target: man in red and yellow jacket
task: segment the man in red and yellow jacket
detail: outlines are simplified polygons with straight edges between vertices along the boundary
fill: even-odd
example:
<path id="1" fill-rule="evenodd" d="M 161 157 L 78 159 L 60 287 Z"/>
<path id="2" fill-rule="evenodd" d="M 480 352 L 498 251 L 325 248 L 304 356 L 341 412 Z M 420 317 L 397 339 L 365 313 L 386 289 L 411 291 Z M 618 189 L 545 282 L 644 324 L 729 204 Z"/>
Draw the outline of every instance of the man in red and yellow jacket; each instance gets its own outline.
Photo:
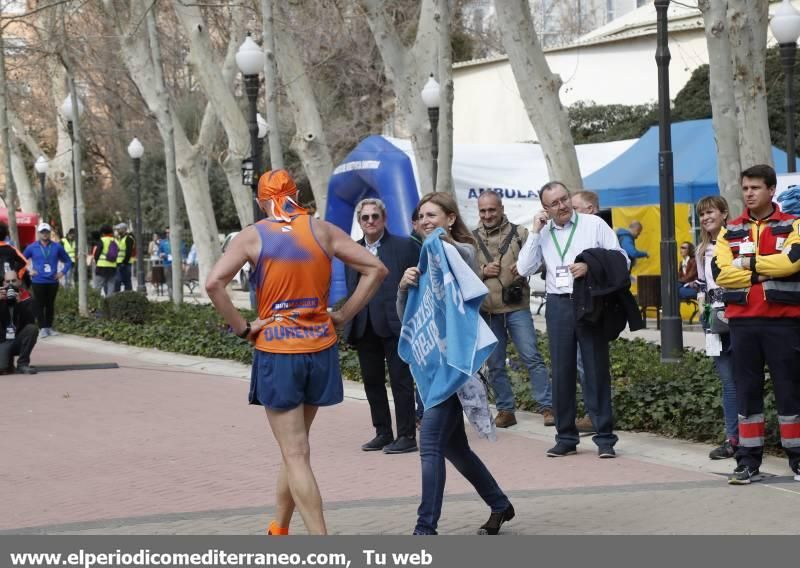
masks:
<path id="1" fill-rule="evenodd" d="M 729 478 L 729 484 L 749 484 L 758 473 L 762 459 L 765 427 L 763 406 L 764 366 L 768 366 L 772 377 L 779 419 L 781 442 L 797 481 L 800 481 L 800 338 L 800 218 L 781 212 L 773 200 L 777 182 L 775 170 L 767 165 L 756 165 L 742 172 L 741 179 L 745 210 L 741 216 L 729 222 L 717 240 L 712 268 L 716 283 L 725 289 L 726 315 L 729 321 L 739 419 L 739 446 L 736 452 L 737 467 Z"/>

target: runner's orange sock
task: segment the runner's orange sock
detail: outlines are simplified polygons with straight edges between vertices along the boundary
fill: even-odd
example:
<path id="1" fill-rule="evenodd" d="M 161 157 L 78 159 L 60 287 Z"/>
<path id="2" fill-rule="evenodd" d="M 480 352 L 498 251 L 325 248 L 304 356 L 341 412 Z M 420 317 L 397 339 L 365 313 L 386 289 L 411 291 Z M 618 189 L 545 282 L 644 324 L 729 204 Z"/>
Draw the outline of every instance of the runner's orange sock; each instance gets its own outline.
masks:
<path id="1" fill-rule="evenodd" d="M 289 527 L 282 527 L 275 521 L 271 521 L 267 530 L 267 535 L 274 536 L 285 536 L 289 534 Z"/>

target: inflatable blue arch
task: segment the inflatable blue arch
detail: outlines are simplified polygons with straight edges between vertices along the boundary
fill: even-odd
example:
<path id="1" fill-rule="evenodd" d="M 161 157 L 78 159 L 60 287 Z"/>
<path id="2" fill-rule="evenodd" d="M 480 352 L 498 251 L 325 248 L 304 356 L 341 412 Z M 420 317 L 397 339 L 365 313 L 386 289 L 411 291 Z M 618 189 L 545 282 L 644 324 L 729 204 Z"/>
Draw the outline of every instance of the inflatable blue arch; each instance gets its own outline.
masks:
<path id="1" fill-rule="evenodd" d="M 351 232 L 355 207 L 362 199 L 373 197 L 381 199 L 387 207 L 387 230 L 394 235 L 410 235 L 411 216 L 419 199 L 419 195 L 410 156 L 382 136 L 373 135 L 363 140 L 332 173 L 328 188 L 328 198 L 325 219 L 334 224 L 349 234 Z M 335 258 L 330 296 L 331 305 L 347 295 L 343 264 Z"/>

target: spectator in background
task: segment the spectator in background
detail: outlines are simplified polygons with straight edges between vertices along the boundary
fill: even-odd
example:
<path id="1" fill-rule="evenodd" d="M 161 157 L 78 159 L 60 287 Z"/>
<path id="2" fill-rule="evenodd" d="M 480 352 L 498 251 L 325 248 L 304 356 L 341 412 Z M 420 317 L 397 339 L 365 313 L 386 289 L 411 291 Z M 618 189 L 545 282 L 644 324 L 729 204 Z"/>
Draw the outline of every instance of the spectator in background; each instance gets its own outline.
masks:
<path id="1" fill-rule="evenodd" d="M 489 290 L 481 307 L 481 314 L 499 341 L 488 359 L 489 382 L 495 393 L 497 412 L 495 423 L 498 428 L 506 428 L 516 424 L 514 395 L 506 368 L 508 338 L 512 340 L 519 356 L 526 368 L 533 396 L 545 426 L 555 426 L 555 420 L 552 409 L 552 393 L 550 375 L 543 358 L 538 349 L 536 333 L 530 309 L 530 289 L 527 279 L 519 275 L 516 265 L 519 252 L 528 235 L 527 229 L 511 223 L 505 215 L 502 200 L 499 194 L 487 190 L 478 199 L 480 224 L 472 233 L 476 240 L 478 253 L 479 276 Z"/>
<path id="2" fill-rule="evenodd" d="M 107 297 L 114 293 L 115 284 L 117 272 L 117 260 L 119 248 L 113 234 L 113 228 L 109 225 L 103 225 L 100 229 L 100 242 L 95 246 L 93 256 L 96 267 L 95 273 L 98 287 L 104 294 Z"/>
<path id="3" fill-rule="evenodd" d="M 695 258 L 695 248 L 693 244 L 688 242 L 681 242 L 680 249 L 681 261 L 679 267 L 678 279 L 679 283 L 678 294 L 681 300 L 691 300 L 697 298 L 696 282 L 698 274 L 697 262 Z"/>
<path id="4" fill-rule="evenodd" d="M 710 317 L 714 310 L 719 311 L 724 309 L 722 298 L 723 290 L 716 284 L 712 271 L 712 262 L 717 238 L 722 228 L 728 222 L 729 208 L 726 200 L 720 196 L 706 196 L 697 203 L 696 208 L 701 227 L 701 242 L 696 253 L 696 263 L 699 285 L 704 287 L 705 294 L 697 298 L 704 315 L 701 320 L 707 333 L 714 333 L 718 338 L 710 338 L 706 352 L 713 357 L 716 369 L 721 381 L 722 401 L 726 440 L 721 445 L 710 452 L 709 458 L 713 460 L 727 459 L 733 457 L 739 444 L 738 421 L 736 390 L 733 374 L 733 357 L 731 351 L 730 334 L 722 330 L 712 331 Z"/>
<path id="5" fill-rule="evenodd" d="M 75 228 L 71 228 L 67 233 L 60 243 L 72 262 L 72 266 L 69 270 L 65 270 L 65 277 L 61 280 L 64 284 L 65 288 L 69 288 L 73 282 L 77 285 L 77 266 L 75 263 L 77 247 Z"/>
<path id="6" fill-rule="evenodd" d="M 596 215 L 600 213 L 599 196 L 594 191 L 582 190 L 572 194 L 571 199 L 573 207 L 575 210 L 582 214 Z"/>
<path id="7" fill-rule="evenodd" d="M 399 281 L 406 269 L 418 265 L 420 247 L 410 238 L 390 234 L 386 227 L 386 207 L 380 199 L 368 198 L 359 202 L 356 207 L 357 219 L 365 236 L 357 243 L 379 259 L 390 270 L 374 297 L 357 313 L 345 328 L 344 337 L 357 351 L 365 391 L 370 408 L 372 422 L 376 436 L 360 446 L 363 451 L 382 451 L 387 454 L 399 454 L 418 451 L 416 437 L 414 383 L 408 365 L 399 358 L 398 349 L 401 325 L 395 306 Z M 355 268 L 345 268 L 348 295 L 354 294 L 361 275 Z M 386 373 L 387 367 L 393 395 L 397 438 L 393 436 L 392 421 L 386 387 Z"/>
<path id="8" fill-rule="evenodd" d="M 35 320 L 36 303 L 27 290 L 21 288 L 21 282 L 15 270 L 9 270 L 5 272 L 0 293 L 0 374 L 15 372 L 23 374 L 35 374 L 39 371 L 29 364 L 32 351 L 36 344 L 39 331 Z M 13 358 L 17 355 L 17 364 L 15 369 Z"/>
<path id="9" fill-rule="evenodd" d="M 158 233 L 153 233 L 151 242 L 148 245 L 148 255 L 151 260 L 159 260 L 159 252 L 160 238 Z"/>
<path id="10" fill-rule="evenodd" d="M 642 224 L 638 221 L 630 222 L 629 229 L 619 228 L 616 232 L 621 248 L 626 252 L 630 262 L 630 268 L 633 269 L 638 258 L 646 258 L 650 256 L 647 252 L 637 249 L 635 245 L 635 241 L 640 235 L 643 229 Z"/>
<path id="11" fill-rule="evenodd" d="M 574 193 L 571 197 L 572 206 L 579 214 L 598 215 L 600 211 L 599 196 L 595 192 L 587 190 L 583 190 Z M 592 433 L 596 431 L 590 416 L 587 412 L 583 417 L 576 420 L 576 427 L 580 433 Z M 584 370 L 580 347 L 578 345 L 577 354 L 577 367 L 578 375 L 581 386 L 582 393 L 586 393 L 587 389 L 585 381 L 586 377 Z"/>
<path id="12" fill-rule="evenodd" d="M 8 244 L 7 239 L 9 232 L 8 225 L 4 222 L 0 221 L 0 268 L 4 273 L 11 270 L 16 272 L 20 280 L 26 286 L 30 286 L 30 276 L 27 271 L 28 261 L 20 251 L 12 245 Z"/>
<path id="13" fill-rule="evenodd" d="M 128 227 L 126 223 L 119 223 L 115 228 L 117 235 L 116 241 L 118 246 L 117 267 L 117 275 L 115 285 L 115 292 L 132 290 L 131 266 L 135 259 L 135 248 L 136 244 L 133 235 L 128 231 Z"/>
<path id="14" fill-rule="evenodd" d="M 172 266 L 173 260 L 171 248 L 171 244 L 169 239 L 170 231 L 168 227 L 160 236 L 158 250 L 158 254 L 163 266 L 164 278 L 166 281 L 170 296 L 172 292 Z"/>
<path id="15" fill-rule="evenodd" d="M 30 273 L 32 277 L 32 291 L 38 307 L 37 317 L 40 330 L 40 337 L 54 336 L 53 325 L 56 296 L 59 290 L 59 282 L 69 270 L 72 265 L 72 261 L 60 244 L 51 241 L 52 227 L 46 223 L 40 223 L 37 228 L 38 241 L 27 246 L 23 255 L 30 260 Z M 60 272 L 58 266 L 59 262 L 63 263 L 63 268 Z"/>

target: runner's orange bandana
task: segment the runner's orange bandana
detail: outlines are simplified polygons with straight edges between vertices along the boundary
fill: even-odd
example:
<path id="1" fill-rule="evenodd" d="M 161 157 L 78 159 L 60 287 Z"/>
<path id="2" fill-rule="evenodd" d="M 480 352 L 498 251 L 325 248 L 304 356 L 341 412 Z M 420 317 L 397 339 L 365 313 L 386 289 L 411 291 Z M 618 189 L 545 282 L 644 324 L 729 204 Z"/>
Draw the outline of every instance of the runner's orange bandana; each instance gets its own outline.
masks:
<path id="1" fill-rule="evenodd" d="M 258 187 L 258 200 L 270 200 L 271 216 L 289 223 L 298 215 L 308 214 L 307 210 L 296 203 L 292 197 L 297 193 L 297 186 L 287 171 L 281 169 L 267 172 L 260 177 Z"/>

